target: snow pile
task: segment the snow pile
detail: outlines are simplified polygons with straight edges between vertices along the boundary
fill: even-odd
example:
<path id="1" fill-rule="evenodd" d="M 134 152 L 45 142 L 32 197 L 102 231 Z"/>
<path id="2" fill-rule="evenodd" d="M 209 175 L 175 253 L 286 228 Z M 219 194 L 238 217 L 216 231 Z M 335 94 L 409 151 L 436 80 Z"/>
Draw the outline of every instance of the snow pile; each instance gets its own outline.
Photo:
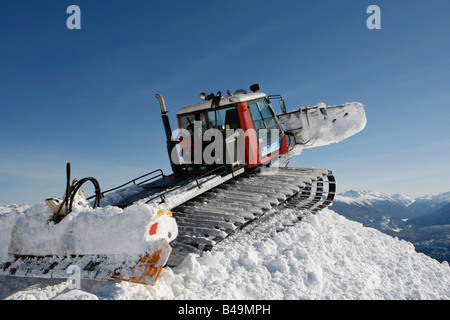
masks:
<path id="1" fill-rule="evenodd" d="M 416 253 L 412 244 L 393 238 L 373 229 L 364 227 L 358 223 L 350 221 L 330 210 L 324 210 L 317 215 L 310 215 L 303 222 L 265 239 L 263 234 L 256 235 L 246 234 L 221 245 L 218 249 L 201 257 L 191 256 L 179 267 L 164 273 L 153 293 L 155 298 L 178 298 L 213 299 L 218 297 L 222 299 L 399 299 L 450 299 L 450 268 L 422 254 Z"/>
<path id="2" fill-rule="evenodd" d="M 8 251 L 11 239 L 11 233 L 16 221 L 20 214 L 17 210 L 11 209 L 7 210 L 2 207 L 3 211 L 0 215 L 0 259 L 2 261 L 8 257 Z"/>
<path id="3" fill-rule="evenodd" d="M 174 268 L 165 267 L 157 283 L 152 287 L 124 282 L 109 284 L 95 290 L 75 290 L 62 292 L 65 286 L 58 284 L 59 293 L 54 293 L 54 297 L 65 299 L 250 299 L 450 299 L 450 269 L 447 263 L 441 263 L 423 254 L 417 253 L 411 243 L 391 237 L 374 229 L 364 227 L 359 223 L 351 221 L 326 208 L 316 215 L 309 215 L 301 222 L 287 228 L 282 232 L 268 234 L 260 228 L 253 232 L 242 231 L 217 245 L 214 251 L 204 253 L 202 257 L 195 255 L 188 256 L 181 265 Z M 49 298 L 49 291 L 55 292 L 56 285 L 43 288 L 20 291 L 10 295 L 9 299 Z"/>
<path id="4" fill-rule="evenodd" d="M 152 243 L 155 239 L 151 238 L 148 231 L 157 211 L 148 205 L 131 206 L 123 210 L 117 207 L 110 206 L 93 209 L 88 206 L 74 206 L 72 212 L 58 224 L 49 221 L 53 213 L 45 203 L 39 203 L 20 214 L 16 209 L 0 215 L 0 256 L 5 257 L 8 253 L 17 254 L 47 255 L 52 254 L 94 254 L 98 253 L 105 254 L 133 254 L 146 252 L 152 247 Z"/>
<path id="5" fill-rule="evenodd" d="M 8 254 L 8 249 L 11 238 L 11 232 L 16 220 L 19 216 L 21 214 L 27 211 L 31 207 L 28 205 L 20 205 L 12 204 L 5 207 L 0 206 L 0 261 L 6 258 Z"/>

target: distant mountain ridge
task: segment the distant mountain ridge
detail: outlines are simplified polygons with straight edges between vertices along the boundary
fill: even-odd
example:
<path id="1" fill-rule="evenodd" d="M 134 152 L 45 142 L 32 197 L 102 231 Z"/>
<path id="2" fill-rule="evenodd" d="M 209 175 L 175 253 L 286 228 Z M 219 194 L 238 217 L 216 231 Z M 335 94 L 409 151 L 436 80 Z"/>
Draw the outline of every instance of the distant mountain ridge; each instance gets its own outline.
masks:
<path id="1" fill-rule="evenodd" d="M 391 216 L 401 219 L 410 219 L 421 216 L 425 216 L 444 207 L 450 203 L 450 192 L 440 193 L 442 194 L 422 196 L 414 198 L 414 197 L 398 193 L 393 195 L 374 191 L 361 191 L 349 190 L 349 191 L 336 195 L 335 202 L 340 206 L 344 204 L 357 206 L 367 208 L 372 208 L 378 210 L 383 208 L 382 212 Z M 392 212 L 388 212 L 384 209 L 394 210 Z"/>
<path id="2" fill-rule="evenodd" d="M 417 251 L 425 253 L 440 261 L 450 261 L 450 192 L 433 195 L 422 196 L 416 198 L 398 193 L 393 195 L 372 191 L 359 191 L 352 190 L 336 195 L 332 209 L 350 219 L 361 223 L 366 226 L 374 228 L 389 234 L 411 242 L 415 245 Z"/>
<path id="3" fill-rule="evenodd" d="M 447 204 L 440 208 L 427 214 L 423 215 L 413 218 L 408 221 L 411 225 L 420 226 L 444 225 L 450 225 L 450 203 Z"/>
<path id="4" fill-rule="evenodd" d="M 21 213 L 22 212 L 23 212 L 31 207 L 30 205 L 20 204 L 22 205 L 13 204 L 9 204 L 11 205 L 4 206 L 0 206 L 0 214 L 3 214 L 8 212 L 12 210 L 16 210 Z"/>
<path id="5" fill-rule="evenodd" d="M 411 212 L 407 207 L 414 202 L 414 198 L 398 194 L 394 195 L 390 195 L 379 192 L 369 191 L 359 191 L 351 190 L 342 194 L 336 195 L 332 209 L 348 218 L 362 223 L 366 226 L 385 231 L 398 231 L 402 223 L 402 219 L 407 219 L 411 218 Z"/>
<path id="6" fill-rule="evenodd" d="M 366 191 L 368 190 L 362 191 L 350 190 L 336 196 L 339 198 L 339 201 L 346 202 L 352 202 L 367 203 L 365 204 L 372 203 L 375 201 L 390 201 L 398 203 L 407 206 L 415 202 L 415 198 L 406 195 L 400 194 L 394 194 L 392 195 L 384 193 L 372 191 Z"/>
<path id="7" fill-rule="evenodd" d="M 450 203 L 450 192 L 447 192 L 436 195 L 430 195 L 416 198 L 414 202 L 410 205 L 410 209 L 425 214 L 437 210 Z"/>

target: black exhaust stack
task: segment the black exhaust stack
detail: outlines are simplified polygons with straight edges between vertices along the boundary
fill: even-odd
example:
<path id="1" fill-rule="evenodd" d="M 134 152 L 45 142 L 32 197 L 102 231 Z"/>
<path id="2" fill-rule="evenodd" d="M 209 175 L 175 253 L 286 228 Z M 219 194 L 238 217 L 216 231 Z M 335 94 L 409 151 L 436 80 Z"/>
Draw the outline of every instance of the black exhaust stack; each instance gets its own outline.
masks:
<path id="1" fill-rule="evenodd" d="M 161 115 L 163 123 L 166 136 L 166 142 L 167 150 L 172 169 L 173 173 L 178 175 L 181 171 L 181 165 L 179 164 L 174 163 L 171 156 L 172 152 L 176 146 L 177 142 L 172 140 L 172 132 L 169 119 L 168 116 L 168 112 L 166 109 L 165 103 L 163 97 L 159 94 L 155 95 L 158 100 L 160 104 L 161 111 Z"/>

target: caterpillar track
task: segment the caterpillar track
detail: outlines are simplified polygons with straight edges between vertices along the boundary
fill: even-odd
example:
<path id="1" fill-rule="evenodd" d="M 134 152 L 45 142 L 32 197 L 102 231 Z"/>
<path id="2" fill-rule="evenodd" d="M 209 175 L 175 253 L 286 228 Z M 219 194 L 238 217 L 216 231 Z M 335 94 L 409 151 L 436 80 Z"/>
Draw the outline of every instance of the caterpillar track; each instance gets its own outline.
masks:
<path id="1" fill-rule="evenodd" d="M 303 211 L 309 211 L 314 213 L 332 204 L 336 188 L 334 176 L 331 171 L 327 170 L 311 168 L 277 168 L 274 173 L 264 173 L 264 171 L 255 173 L 246 173 L 215 188 L 179 206 L 172 209 L 173 216 L 176 218 L 179 232 L 176 240 L 172 242 L 173 250 L 168 262 L 171 267 L 180 263 L 188 253 L 200 253 L 211 249 L 218 243 L 241 229 L 250 225 L 256 220 L 276 216 L 282 208 L 295 208 L 298 216 L 281 219 L 279 228 L 283 229 L 284 227 L 300 220 Z"/>

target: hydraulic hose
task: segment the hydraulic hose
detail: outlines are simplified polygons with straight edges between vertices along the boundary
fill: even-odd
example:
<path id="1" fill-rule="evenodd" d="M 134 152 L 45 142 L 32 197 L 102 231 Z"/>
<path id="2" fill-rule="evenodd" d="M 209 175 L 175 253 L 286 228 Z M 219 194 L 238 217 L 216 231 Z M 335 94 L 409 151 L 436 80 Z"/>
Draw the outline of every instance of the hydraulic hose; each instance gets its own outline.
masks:
<path id="1" fill-rule="evenodd" d="M 84 178 L 78 181 L 76 181 L 72 184 L 70 183 L 71 173 L 71 167 L 70 163 L 67 163 L 66 168 L 66 178 L 67 176 L 66 190 L 63 202 L 61 204 L 53 220 L 57 223 L 61 221 L 64 217 L 66 215 L 72 211 L 73 202 L 75 197 L 77 193 L 80 189 L 83 184 L 89 181 L 91 181 L 94 186 L 95 190 L 95 199 L 93 204 L 93 208 L 100 207 L 101 191 L 100 186 L 98 182 L 95 178 L 91 177 Z M 65 214 L 61 214 L 62 208 L 65 207 Z"/>

